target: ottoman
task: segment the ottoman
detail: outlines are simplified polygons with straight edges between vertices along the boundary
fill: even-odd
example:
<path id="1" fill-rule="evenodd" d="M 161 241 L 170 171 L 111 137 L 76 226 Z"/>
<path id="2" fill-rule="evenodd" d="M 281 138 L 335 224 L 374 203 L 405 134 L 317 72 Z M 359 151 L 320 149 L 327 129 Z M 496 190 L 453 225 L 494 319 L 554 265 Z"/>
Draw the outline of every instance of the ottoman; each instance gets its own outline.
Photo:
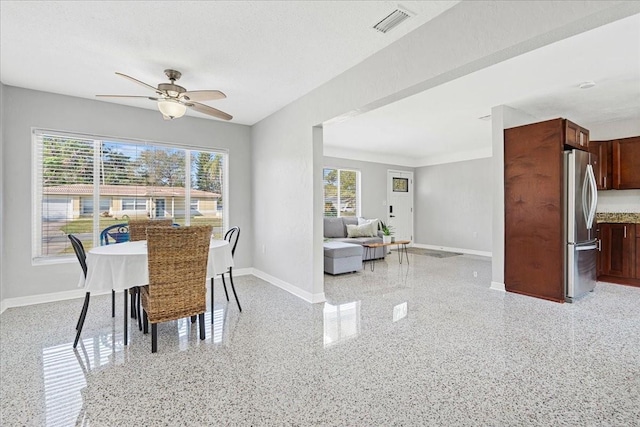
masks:
<path id="1" fill-rule="evenodd" d="M 341 242 L 324 242 L 324 272 L 334 275 L 349 272 L 359 271 L 362 270 L 362 263 L 363 249 L 361 245 Z"/>

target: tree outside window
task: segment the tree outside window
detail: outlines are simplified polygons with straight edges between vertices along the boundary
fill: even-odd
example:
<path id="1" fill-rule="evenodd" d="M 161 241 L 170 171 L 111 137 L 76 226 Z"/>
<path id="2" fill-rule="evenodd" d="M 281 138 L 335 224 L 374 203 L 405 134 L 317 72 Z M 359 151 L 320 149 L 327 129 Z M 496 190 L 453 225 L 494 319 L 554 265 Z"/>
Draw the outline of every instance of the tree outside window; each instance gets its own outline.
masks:
<path id="1" fill-rule="evenodd" d="M 125 141 L 35 129 L 33 133 L 34 151 L 33 166 L 35 171 L 34 190 L 36 197 L 33 212 L 37 232 L 33 247 L 33 259 L 74 256 L 66 234 L 73 234 L 81 240 L 86 250 L 99 243 L 99 232 L 108 226 L 125 222 L 133 218 L 167 216 L 180 225 L 212 224 L 215 238 L 222 238 L 224 230 L 223 206 L 226 153 L 194 150 L 147 142 Z"/>
<path id="2" fill-rule="evenodd" d="M 324 195 L 324 215 L 336 217 L 341 216 L 355 216 L 359 215 L 360 206 L 359 203 L 359 171 L 333 168 L 324 168 L 323 173 Z"/>

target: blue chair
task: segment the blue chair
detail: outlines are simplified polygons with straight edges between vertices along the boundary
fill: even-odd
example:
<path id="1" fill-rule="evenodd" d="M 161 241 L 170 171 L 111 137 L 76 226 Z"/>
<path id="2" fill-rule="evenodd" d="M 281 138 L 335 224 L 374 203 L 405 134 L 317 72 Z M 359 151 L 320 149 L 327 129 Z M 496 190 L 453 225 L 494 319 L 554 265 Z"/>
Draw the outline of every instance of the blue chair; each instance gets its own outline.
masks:
<path id="1" fill-rule="evenodd" d="M 129 241 L 129 227 L 127 223 L 122 223 L 118 224 L 115 224 L 108 227 L 103 230 L 100 235 L 100 245 L 108 245 L 112 243 L 120 243 Z"/>
<path id="2" fill-rule="evenodd" d="M 106 245 L 125 242 L 129 241 L 129 230 L 128 223 L 121 223 L 112 225 L 104 229 L 100 234 L 100 246 Z M 112 290 L 112 317 L 115 317 L 115 291 Z"/>

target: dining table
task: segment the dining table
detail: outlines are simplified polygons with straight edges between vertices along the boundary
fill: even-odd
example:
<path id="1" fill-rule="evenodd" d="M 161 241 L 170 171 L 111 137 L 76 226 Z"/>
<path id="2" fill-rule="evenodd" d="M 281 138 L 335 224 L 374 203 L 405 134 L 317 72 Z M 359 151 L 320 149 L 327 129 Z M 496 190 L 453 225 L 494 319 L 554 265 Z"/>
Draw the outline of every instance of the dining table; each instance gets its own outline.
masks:
<path id="1" fill-rule="evenodd" d="M 78 286 L 84 288 L 87 294 L 94 292 L 101 293 L 112 291 L 124 291 L 149 284 L 147 240 L 140 240 L 94 247 L 86 253 L 87 272 L 86 279 L 83 274 L 80 278 Z M 210 279 L 227 272 L 234 264 L 230 244 L 225 240 L 211 239 L 207 265 L 206 279 Z M 127 345 L 128 337 L 128 319 L 127 310 L 128 301 L 127 294 L 125 291 L 124 336 L 124 344 Z"/>

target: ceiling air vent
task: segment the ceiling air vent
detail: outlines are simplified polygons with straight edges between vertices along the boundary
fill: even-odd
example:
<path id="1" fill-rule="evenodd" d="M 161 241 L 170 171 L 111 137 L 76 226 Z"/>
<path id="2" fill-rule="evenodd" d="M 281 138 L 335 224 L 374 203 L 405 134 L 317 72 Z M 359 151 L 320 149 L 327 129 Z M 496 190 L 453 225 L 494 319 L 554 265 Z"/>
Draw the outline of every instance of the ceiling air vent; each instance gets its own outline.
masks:
<path id="1" fill-rule="evenodd" d="M 374 29 L 383 33 L 386 33 L 400 24 L 412 16 L 412 13 L 406 10 L 401 9 L 397 9 L 391 13 L 375 25 L 373 27 Z"/>

